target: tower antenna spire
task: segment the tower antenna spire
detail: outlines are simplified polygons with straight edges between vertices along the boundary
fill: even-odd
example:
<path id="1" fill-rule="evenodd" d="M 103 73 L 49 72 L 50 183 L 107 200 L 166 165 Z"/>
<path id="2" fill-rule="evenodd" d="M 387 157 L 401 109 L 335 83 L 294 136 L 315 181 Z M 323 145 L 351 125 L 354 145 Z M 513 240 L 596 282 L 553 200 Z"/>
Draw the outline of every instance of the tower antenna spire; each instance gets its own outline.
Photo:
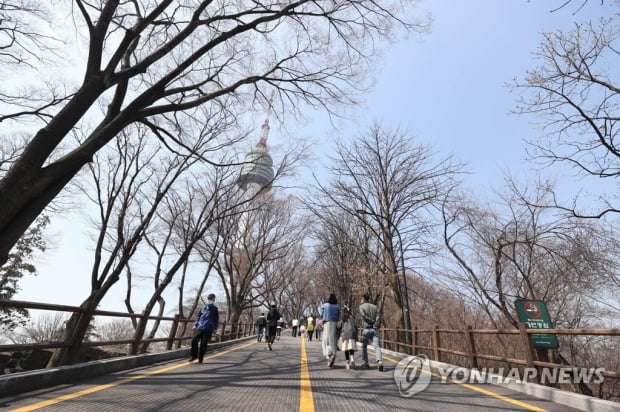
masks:
<path id="1" fill-rule="evenodd" d="M 272 90 L 270 98 L 269 97 L 268 104 L 266 110 L 266 116 L 264 121 L 261 127 L 261 132 L 259 140 L 257 146 L 266 147 L 267 140 L 269 133 L 270 128 L 269 123 L 269 119 L 271 115 L 272 111 L 273 100 L 274 98 L 275 90 Z"/>

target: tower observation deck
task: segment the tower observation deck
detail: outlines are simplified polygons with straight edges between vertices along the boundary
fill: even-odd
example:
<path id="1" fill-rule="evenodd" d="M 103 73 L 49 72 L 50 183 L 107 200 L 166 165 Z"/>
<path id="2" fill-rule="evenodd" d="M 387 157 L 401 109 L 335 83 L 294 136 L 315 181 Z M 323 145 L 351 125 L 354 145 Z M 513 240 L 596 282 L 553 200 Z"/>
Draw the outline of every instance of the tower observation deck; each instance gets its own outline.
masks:
<path id="1" fill-rule="evenodd" d="M 245 191 L 257 192 L 262 190 L 266 191 L 270 190 L 274 176 L 273 161 L 268 151 L 266 142 L 269 132 L 269 111 L 267 117 L 261 127 L 261 135 L 259 141 L 253 149 L 246 155 L 237 180 L 237 184 Z"/>

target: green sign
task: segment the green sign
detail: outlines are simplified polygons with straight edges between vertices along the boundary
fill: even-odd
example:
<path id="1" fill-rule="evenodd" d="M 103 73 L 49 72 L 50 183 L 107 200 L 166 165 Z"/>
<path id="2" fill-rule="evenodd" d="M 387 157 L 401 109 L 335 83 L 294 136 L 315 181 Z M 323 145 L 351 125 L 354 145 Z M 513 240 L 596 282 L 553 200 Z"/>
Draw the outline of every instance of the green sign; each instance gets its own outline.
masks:
<path id="1" fill-rule="evenodd" d="M 520 299 L 515 302 L 517 311 L 520 321 L 527 324 L 528 329 L 549 329 L 554 328 L 548 314 L 546 306 L 542 300 L 534 300 Z M 531 334 L 532 345 L 536 348 L 545 348 L 554 349 L 558 347 L 558 342 L 556 336 L 553 334 Z"/>

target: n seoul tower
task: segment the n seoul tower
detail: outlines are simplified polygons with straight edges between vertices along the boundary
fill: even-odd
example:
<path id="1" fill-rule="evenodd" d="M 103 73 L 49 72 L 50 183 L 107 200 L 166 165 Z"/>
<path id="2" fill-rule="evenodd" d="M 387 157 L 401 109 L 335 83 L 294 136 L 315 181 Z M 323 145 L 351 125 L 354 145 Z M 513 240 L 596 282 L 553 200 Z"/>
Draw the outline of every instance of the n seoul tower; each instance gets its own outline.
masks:
<path id="1" fill-rule="evenodd" d="M 249 205 L 252 199 L 260 193 L 265 193 L 271 189 L 271 184 L 274 177 L 273 162 L 272 158 L 268 152 L 267 145 L 267 140 L 269 132 L 269 119 L 271 112 L 272 95 L 266 113 L 266 117 L 264 122 L 261 127 L 261 132 L 259 140 L 255 147 L 246 155 L 238 178 L 236 182 L 243 192 L 245 201 L 245 208 L 241 215 L 237 231 L 237 239 L 235 243 L 235 253 L 238 258 L 240 268 L 246 266 L 247 254 L 252 242 L 247 239 L 248 233 L 250 229 L 250 217 Z"/>
<path id="2" fill-rule="evenodd" d="M 270 190 L 272 181 L 274 177 L 273 162 L 267 148 L 267 140 L 270 128 L 269 125 L 269 119 L 271 112 L 271 106 L 273 97 L 273 93 L 266 112 L 266 117 L 261 127 L 261 131 L 260 138 L 254 149 L 249 152 L 245 157 L 237 182 L 239 186 L 244 192 L 247 201 L 252 198 L 261 191 L 265 192 Z"/>

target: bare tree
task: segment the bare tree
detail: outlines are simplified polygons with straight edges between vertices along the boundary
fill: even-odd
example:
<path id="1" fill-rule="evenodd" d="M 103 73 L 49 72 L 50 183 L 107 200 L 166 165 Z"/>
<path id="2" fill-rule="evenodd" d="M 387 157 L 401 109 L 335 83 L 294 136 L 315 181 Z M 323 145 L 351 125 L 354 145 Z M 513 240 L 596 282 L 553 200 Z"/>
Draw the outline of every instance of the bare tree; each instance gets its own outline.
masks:
<path id="1" fill-rule="evenodd" d="M 52 314 L 48 313 L 36 316 L 27 324 L 19 328 L 13 333 L 7 335 L 8 339 L 15 344 L 26 344 L 50 342 L 55 342 L 60 340 L 67 316 L 59 311 Z"/>
<path id="2" fill-rule="evenodd" d="M 381 258 L 381 250 L 371 233 L 368 226 L 359 224 L 358 219 L 342 211 L 316 208 L 311 204 L 307 204 L 308 209 L 313 213 L 315 224 L 310 234 L 315 244 L 314 263 L 312 268 L 313 286 L 317 292 L 317 302 L 323 302 L 327 301 L 329 293 L 335 293 L 341 304 L 351 307 L 358 302 L 358 297 L 365 293 L 369 293 L 377 304 L 383 310 L 384 297 L 390 290 L 392 273 L 388 273 L 386 266 Z"/>
<path id="3" fill-rule="evenodd" d="M 554 213 L 552 209 L 532 204 L 548 204 L 554 195 L 549 186 L 542 186 L 521 191 L 511 179 L 506 193 L 501 200 L 502 209 L 493 211 L 489 205 L 480 206 L 460 193 L 457 201 L 444 208 L 445 229 L 444 234 L 446 246 L 462 270 L 457 278 L 472 294 L 493 320 L 498 312 L 516 328 L 519 322 L 514 315 L 513 301 L 518 298 L 539 299 L 547 302 L 557 324 L 566 327 L 582 327 L 587 324 L 589 315 L 597 317 L 597 306 L 610 306 L 606 290 L 613 286 L 618 277 L 617 252 L 619 246 L 610 229 L 598 223 L 565 218 Z"/>
<path id="4" fill-rule="evenodd" d="M 538 185 L 522 191 L 509 179 L 506 193 L 501 199 L 501 208 L 492 209 L 487 205 L 480 206 L 460 193 L 457 200 L 444 206 L 445 243 L 461 271 L 443 267 L 444 274 L 453 273 L 449 278 L 450 285 L 459 284 L 487 315 L 495 327 L 503 327 L 507 322 L 516 328 L 520 320 L 515 315 L 514 300 L 519 299 L 539 299 L 545 301 L 556 326 L 570 328 L 601 326 L 599 319 L 615 305 L 617 318 L 619 309 L 616 284 L 619 274 L 618 255 L 619 245 L 612 229 L 595 220 L 567 219 L 548 205 L 553 199 L 552 187 Z M 584 344 L 584 338 L 560 338 L 560 348 L 555 360 L 561 363 L 601 367 L 594 356 L 588 356 L 588 351 L 575 350 L 575 345 Z M 604 343 L 591 342 L 591 347 L 598 347 L 603 353 L 615 352 Z M 507 342 L 501 342 L 505 354 L 515 350 Z M 592 390 L 584 383 L 578 386 L 583 393 L 592 394 Z M 548 360 L 547 351 L 539 350 L 540 360 Z"/>
<path id="5" fill-rule="evenodd" d="M 301 242 L 297 242 L 290 250 L 286 258 L 271 261 L 265 271 L 271 276 L 263 276 L 256 284 L 256 289 L 264 300 L 262 307 L 266 314 L 269 308 L 269 303 L 276 302 L 283 317 L 289 321 L 299 317 L 305 313 L 316 313 L 319 300 L 318 296 L 322 290 L 318 290 L 314 281 L 315 272 L 307 253 L 308 247 Z M 280 288 L 279 293 L 271 295 L 267 293 L 273 289 L 266 284 L 273 279 L 277 278 L 276 274 L 280 274 Z"/>
<path id="6" fill-rule="evenodd" d="M 190 167 L 198 162 L 198 158 L 192 155 L 182 156 L 166 156 L 160 145 L 149 142 L 143 129 L 138 128 L 133 136 L 124 133 L 116 140 L 113 148 L 100 154 L 89 167 L 92 178 L 91 185 L 86 184 L 82 186 L 83 193 L 90 198 L 97 208 L 98 215 L 95 220 L 95 226 L 98 231 L 95 242 L 93 266 L 91 272 L 91 291 L 80 306 L 92 310 L 98 305 L 113 285 L 117 283 L 128 268 L 129 263 L 141 246 L 147 232 L 157 218 L 157 212 L 181 176 L 188 171 Z M 74 314 L 68 322 L 63 338 L 75 345 L 80 342 L 86 332 L 92 316 L 88 310 L 85 315 Z M 71 363 L 76 351 L 62 348 L 56 351 L 50 362 L 50 366 Z M 194 152 L 202 154 L 210 148 L 208 137 L 198 141 L 201 146 L 193 148 Z"/>
<path id="7" fill-rule="evenodd" d="M 284 228 L 282 237 L 279 241 L 282 248 L 278 258 L 265 260 L 260 274 L 253 283 L 254 293 L 267 311 L 270 305 L 274 303 L 278 306 L 280 312 L 285 320 L 289 320 L 311 309 L 313 305 L 311 299 L 312 295 L 308 289 L 312 285 L 311 278 L 313 273 L 310 269 L 305 245 L 308 223 L 293 210 L 289 210 L 284 213 L 292 219 L 286 224 L 290 225 L 290 230 Z M 291 204 L 285 206 L 286 208 L 294 204 L 293 209 L 297 209 L 297 199 Z"/>
<path id="8" fill-rule="evenodd" d="M 29 0 L 0 0 L 0 64 L 9 66 L 13 65 L 32 66 L 30 61 L 34 60 L 39 61 L 44 53 L 52 51 L 50 41 L 56 40 L 45 34 L 40 25 L 50 26 L 50 14 L 47 6 L 37 1 Z M 9 97 L 0 92 L 0 101 L 7 97 Z"/>
<path id="9" fill-rule="evenodd" d="M 153 311 L 155 305 L 159 304 L 159 316 L 163 316 L 165 305 L 164 292 L 171 283 L 179 271 L 189 259 L 197 245 L 215 225 L 215 222 L 232 212 L 225 207 L 230 204 L 229 199 L 235 197 L 238 190 L 234 182 L 232 170 L 219 167 L 214 172 L 210 177 L 204 174 L 189 177 L 183 191 L 179 190 L 170 193 L 165 200 L 165 209 L 159 214 L 160 229 L 151 234 L 147 233 L 145 239 L 154 255 L 153 293 L 144 307 L 143 314 L 148 315 Z M 146 321 L 139 323 L 136 332 L 137 336 L 142 336 L 147 326 Z M 159 321 L 155 321 L 147 338 L 154 338 L 159 327 Z M 139 351 L 146 352 L 148 344 L 144 344 Z M 137 353 L 137 346 L 133 346 L 132 353 Z M 210 272 L 206 272 L 205 281 Z"/>
<path id="10" fill-rule="evenodd" d="M 28 113 L 18 107 L 7 115 L 16 122 L 45 117 L 45 122 L 27 143 L 8 171 L 0 177 L 0 198 L 5 199 L 0 215 L 0 265 L 6 261 L 9 251 L 24 231 L 76 174 L 104 146 L 131 124 L 140 123 L 149 128 L 152 136 L 162 141 L 175 153 L 190 153 L 194 136 L 184 130 L 191 123 L 209 123 L 209 117 L 203 110 L 220 112 L 233 119 L 247 109 L 248 100 L 263 104 L 265 89 L 276 89 L 283 108 L 295 108 L 307 104 L 333 111 L 335 104 L 352 102 L 353 93 L 365 89 L 370 60 L 379 41 L 389 38 L 398 27 L 408 30 L 424 30 L 425 26 L 406 23 L 403 3 L 399 1 L 351 0 L 336 2 L 301 0 L 285 3 L 274 1 L 256 1 L 249 3 L 196 0 L 129 1 L 109 0 L 93 2 L 74 0 L 73 16 L 75 27 L 62 23 L 62 30 L 73 29 L 77 40 L 86 37 L 88 55 L 84 60 L 82 82 L 50 100 L 63 102 L 57 109 L 46 101 Z M 68 141 L 69 132 L 76 128 L 83 128 L 86 138 L 76 143 Z M 92 108 L 105 107 L 105 112 L 98 117 Z"/>
<path id="11" fill-rule="evenodd" d="M 541 65 L 529 71 L 523 81 L 515 81 L 512 87 L 526 90 L 516 109 L 517 113 L 535 115 L 544 134 L 540 139 L 530 141 L 532 156 L 543 161 L 545 165 L 564 164 L 573 169 L 578 176 L 596 178 L 614 182 L 620 177 L 620 148 L 618 144 L 620 128 L 620 81 L 616 72 L 609 69 L 620 64 L 618 50 L 620 34 L 617 29 L 620 16 L 617 12 L 612 16 L 599 22 L 575 23 L 574 28 L 568 32 L 559 31 L 545 34 L 536 54 Z M 559 207 L 575 216 L 590 217 L 600 217 L 606 214 L 620 212 L 620 207 L 615 195 L 597 199 L 598 205 L 593 208 L 580 205 L 576 196 L 571 206 L 556 200 Z M 615 193 L 617 186 L 612 183 L 610 193 Z"/>
<path id="12" fill-rule="evenodd" d="M 113 319 L 101 324 L 97 328 L 97 332 L 98 336 L 101 341 L 111 341 L 132 339 L 134 337 L 135 331 L 131 321 L 127 319 Z M 106 346 L 106 350 L 116 350 L 127 353 L 127 347 L 126 343 L 121 345 Z"/>
<path id="13" fill-rule="evenodd" d="M 399 130 L 388 130 L 375 123 L 368 132 L 357 137 L 349 144 L 339 143 L 336 150 L 335 166 L 329 168 L 334 180 L 327 185 L 319 185 L 317 198 L 322 199 L 316 208 L 327 211 L 339 210 L 356 218 L 359 224 L 367 227 L 380 247 L 379 257 L 386 273 L 390 273 L 389 282 L 393 297 L 401 314 L 398 324 L 411 330 L 411 320 L 406 311 L 409 305 L 409 292 L 405 286 L 407 275 L 406 261 L 412 263 L 417 259 L 433 254 L 433 228 L 437 227 L 438 220 L 432 215 L 435 206 L 454 183 L 454 178 L 460 169 L 449 157 L 437 160 L 430 147 L 415 144 L 411 138 Z M 414 266 L 408 268 L 413 272 Z"/>
<path id="14" fill-rule="evenodd" d="M 282 273 L 282 269 L 291 267 L 287 265 L 278 265 L 274 263 L 289 257 L 301 240 L 303 230 L 295 216 L 292 198 L 278 199 L 270 193 L 255 198 L 229 217 L 218 234 L 221 239 L 220 257 L 215 264 L 215 268 L 220 278 L 225 291 L 229 307 L 228 321 L 235 325 L 245 310 L 260 306 L 269 301 L 280 303 L 286 277 L 292 278 L 297 275 L 294 270 L 290 273 Z M 209 256 L 217 251 L 205 249 L 205 253 Z M 239 229 L 242 218 L 244 221 L 243 230 Z"/>

